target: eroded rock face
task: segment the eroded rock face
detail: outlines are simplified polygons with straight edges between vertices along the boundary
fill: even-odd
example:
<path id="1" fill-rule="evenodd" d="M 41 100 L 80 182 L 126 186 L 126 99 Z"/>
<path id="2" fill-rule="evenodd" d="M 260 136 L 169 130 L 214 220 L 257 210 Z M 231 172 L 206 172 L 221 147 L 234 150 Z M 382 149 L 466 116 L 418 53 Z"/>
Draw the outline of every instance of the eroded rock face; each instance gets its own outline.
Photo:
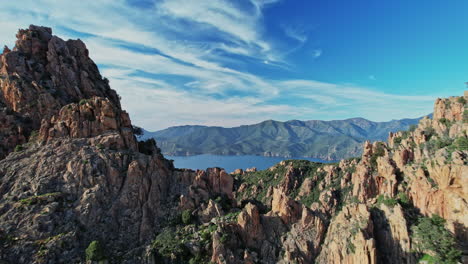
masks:
<path id="1" fill-rule="evenodd" d="M 120 103 L 116 92 L 110 88 L 107 80 L 103 79 L 93 61 L 89 58 L 87 48 L 81 40 L 71 40 L 65 41 L 53 35 L 50 28 L 31 25 L 28 29 L 19 30 L 15 46 L 11 52 L 7 47 L 0 56 L 0 101 L 4 110 L 19 114 L 22 118 L 14 120 L 20 129 L 13 131 L 7 131 L 0 129 L 0 138 L 8 137 L 0 153 L 1 159 L 18 144 L 24 144 L 32 131 L 40 128 L 42 119 L 48 119 L 57 113 L 64 105 L 95 96 L 107 98 L 119 109 Z"/>
<path id="2" fill-rule="evenodd" d="M 353 206 L 347 206 L 339 213 L 331 224 L 328 230 L 327 236 L 322 247 L 322 250 L 316 262 L 323 263 L 377 263 L 377 251 L 374 237 L 373 224 L 369 209 L 364 204 Z"/>
<path id="3" fill-rule="evenodd" d="M 257 247 L 264 237 L 262 224 L 258 208 L 254 204 L 248 203 L 238 217 L 237 220 L 238 225 L 241 227 L 243 240 L 247 246 L 253 248 Z"/>
<path id="4" fill-rule="evenodd" d="M 396 205 L 395 207 L 389 207 L 383 204 L 372 209 L 372 218 L 374 225 L 374 231 L 377 250 L 379 254 L 378 263 L 385 263 L 394 264 L 401 263 L 417 263 L 416 258 L 411 253 L 411 241 L 409 231 L 407 228 L 408 224 L 404 215 L 404 211 L 400 205 Z"/>
<path id="5" fill-rule="evenodd" d="M 282 242 L 285 253 L 281 262 L 279 263 L 312 263 L 320 252 L 322 243 L 325 236 L 327 225 L 325 221 L 309 209 L 303 206 L 301 220 L 293 225 L 290 231 Z"/>
<path id="6" fill-rule="evenodd" d="M 435 103 L 433 116 L 433 120 L 439 121 L 441 118 L 445 118 L 451 121 L 459 121 L 463 120 L 464 104 L 463 102 L 460 102 L 459 97 L 449 97 L 451 98 L 441 99 L 437 99 Z"/>
<path id="7" fill-rule="evenodd" d="M 89 138 L 115 131 L 120 137 L 117 138 L 113 137 L 107 141 L 103 141 L 103 146 L 110 147 L 117 149 L 130 149 L 136 151 L 138 148 L 136 140 L 133 134 L 132 127 L 128 114 L 117 107 L 107 98 L 97 97 L 83 100 L 77 104 L 70 104 L 62 108 L 59 112 L 57 116 L 53 116 L 50 121 L 43 119 L 39 136 L 40 140 L 47 142 L 55 138 Z"/>
<path id="8" fill-rule="evenodd" d="M 271 207 L 272 209 L 271 211 L 279 216 L 285 224 L 290 224 L 297 221 L 300 217 L 302 211 L 300 204 L 289 197 L 280 189 L 274 189 L 273 194 L 273 198 Z"/>
<path id="9" fill-rule="evenodd" d="M 218 168 L 210 168 L 206 170 L 206 171 L 209 187 L 210 185 L 212 192 L 220 194 L 225 195 L 229 198 L 233 199 L 233 177 L 227 173 L 226 172 L 225 170 Z"/>
<path id="10" fill-rule="evenodd" d="M 112 241 L 108 246 L 109 253 L 125 252 L 128 248 L 124 240 L 132 239 L 135 249 L 150 239 L 147 234 L 155 231 L 158 225 L 157 219 L 163 216 L 167 211 L 167 206 L 171 206 L 171 195 L 183 186 L 178 183 L 180 174 L 171 172 L 171 164 L 157 156 L 149 156 L 135 152 L 126 154 L 108 149 L 99 149 L 88 139 L 56 139 L 43 146 L 31 146 L 22 152 L 12 154 L 0 162 L 1 181 L 0 192 L 2 199 L 2 207 L 0 217 L 0 228 L 17 237 L 25 236 L 30 242 L 61 234 L 65 235 L 62 242 L 77 245 L 69 255 L 59 255 L 57 261 L 73 260 L 79 262 L 82 257 L 80 249 L 92 240 Z M 14 256 L 23 255 L 24 260 L 18 263 L 32 263 L 38 260 L 38 256 L 29 253 L 33 248 L 25 247 L 23 243 L 13 244 L 9 251 L 4 251 L 5 260 L 13 262 Z M 50 198 L 31 204 L 23 201 L 38 200 L 41 196 Z M 45 255 L 53 260 L 54 256 Z M 122 241 L 122 233 L 126 238 Z M 14 220 L 21 218 L 20 222 Z M 84 227 L 86 231 L 79 229 Z"/>
<path id="11" fill-rule="evenodd" d="M 205 171 L 201 170 L 197 170 L 192 179 L 192 174 L 189 173 L 188 179 L 186 181 L 190 186 L 187 193 L 181 195 L 179 202 L 179 208 L 193 209 L 199 205 L 204 201 L 208 200 L 211 198 L 226 198 L 231 203 L 233 203 L 233 183 L 234 181 L 232 175 L 226 173 L 224 169 L 216 168 L 209 168 Z"/>

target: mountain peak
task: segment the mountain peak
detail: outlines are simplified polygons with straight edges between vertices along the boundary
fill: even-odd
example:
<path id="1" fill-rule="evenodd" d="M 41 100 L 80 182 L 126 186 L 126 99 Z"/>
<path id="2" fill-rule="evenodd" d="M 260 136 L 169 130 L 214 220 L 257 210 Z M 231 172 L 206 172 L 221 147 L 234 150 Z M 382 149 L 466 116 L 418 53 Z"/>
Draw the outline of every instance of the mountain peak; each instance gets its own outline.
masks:
<path id="1" fill-rule="evenodd" d="M 57 114 L 63 106 L 72 103 L 77 103 L 81 100 L 91 98 L 95 96 L 108 98 L 112 104 L 120 109 L 120 101 L 116 92 L 110 88 L 107 79 L 103 79 L 96 65 L 89 57 L 89 53 L 84 43 L 80 40 L 71 40 L 65 41 L 58 37 L 53 35 L 51 28 L 33 25 L 26 29 L 20 29 L 16 35 L 17 40 L 15 46 L 11 51 L 7 46 L 0 56 L 0 101 L 4 107 L 0 113 L 0 117 L 7 122 L 6 127 L 0 127 L 0 135 L 2 146 L 0 150 L 1 159 L 17 145 L 25 143 L 32 131 L 39 130 L 42 118 L 47 119 Z"/>

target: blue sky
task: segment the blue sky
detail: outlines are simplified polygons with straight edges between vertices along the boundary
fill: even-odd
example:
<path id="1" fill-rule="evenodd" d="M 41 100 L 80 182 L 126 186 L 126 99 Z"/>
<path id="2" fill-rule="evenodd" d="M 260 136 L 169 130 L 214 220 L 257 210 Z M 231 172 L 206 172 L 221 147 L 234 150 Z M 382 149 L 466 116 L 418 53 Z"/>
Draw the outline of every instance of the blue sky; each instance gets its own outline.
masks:
<path id="1" fill-rule="evenodd" d="M 80 38 L 85 42 L 100 70 L 122 97 L 122 105 L 130 114 L 134 124 L 153 131 L 175 125 L 194 124 L 228 126 L 256 123 L 268 119 L 282 120 L 339 119 L 362 117 L 376 121 L 417 117 L 431 113 L 435 98 L 462 94 L 468 77 L 468 21 L 465 17 L 468 1 L 444 1 L 306 0 L 157 0 L 29 1 L 6 1 L 0 10 L 0 42 L 13 47 L 15 31 L 31 24 L 45 25 L 53 28 L 54 33 L 63 38 Z"/>

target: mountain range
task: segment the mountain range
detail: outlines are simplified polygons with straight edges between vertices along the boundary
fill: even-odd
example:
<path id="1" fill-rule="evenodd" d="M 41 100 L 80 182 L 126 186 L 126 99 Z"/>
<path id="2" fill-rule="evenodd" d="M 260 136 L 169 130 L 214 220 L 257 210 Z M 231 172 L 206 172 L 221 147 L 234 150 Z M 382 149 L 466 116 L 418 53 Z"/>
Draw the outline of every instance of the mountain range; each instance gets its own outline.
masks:
<path id="1" fill-rule="evenodd" d="M 327 160 L 336 160 L 360 155 L 362 151 L 362 143 L 366 141 L 386 140 L 389 133 L 408 129 L 412 125 L 416 125 L 421 118 L 394 120 L 386 122 L 375 122 L 360 118 L 350 118 L 352 119 L 327 121 L 313 120 L 305 121 L 293 120 L 284 122 L 269 120 L 256 124 L 229 128 L 213 126 L 200 126 L 196 125 L 176 126 L 155 132 L 143 131 L 142 139 L 154 138 L 164 154 L 174 156 L 180 156 L 204 154 L 233 155 L 254 155 L 288 157 L 309 157 Z"/>

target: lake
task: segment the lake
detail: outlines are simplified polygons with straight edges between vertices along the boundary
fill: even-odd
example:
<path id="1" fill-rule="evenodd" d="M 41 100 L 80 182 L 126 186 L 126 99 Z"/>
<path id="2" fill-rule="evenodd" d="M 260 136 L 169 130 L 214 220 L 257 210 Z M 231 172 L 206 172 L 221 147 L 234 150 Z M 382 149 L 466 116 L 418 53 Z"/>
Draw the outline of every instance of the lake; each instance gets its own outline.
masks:
<path id="1" fill-rule="evenodd" d="M 296 158 L 278 157 L 270 157 L 249 155 L 237 156 L 211 155 L 212 154 L 201 154 L 203 155 L 187 156 L 164 156 L 168 159 L 172 159 L 176 168 L 200 169 L 204 170 L 211 167 L 217 167 L 224 168 L 228 173 L 232 172 L 236 169 L 240 168 L 245 170 L 247 168 L 255 167 L 259 170 L 264 170 L 278 163 L 283 160 L 296 159 L 307 160 L 317 162 L 330 163 L 335 161 L 328 161 L 312 158 L 308 158 L 300 157 Z"/>

